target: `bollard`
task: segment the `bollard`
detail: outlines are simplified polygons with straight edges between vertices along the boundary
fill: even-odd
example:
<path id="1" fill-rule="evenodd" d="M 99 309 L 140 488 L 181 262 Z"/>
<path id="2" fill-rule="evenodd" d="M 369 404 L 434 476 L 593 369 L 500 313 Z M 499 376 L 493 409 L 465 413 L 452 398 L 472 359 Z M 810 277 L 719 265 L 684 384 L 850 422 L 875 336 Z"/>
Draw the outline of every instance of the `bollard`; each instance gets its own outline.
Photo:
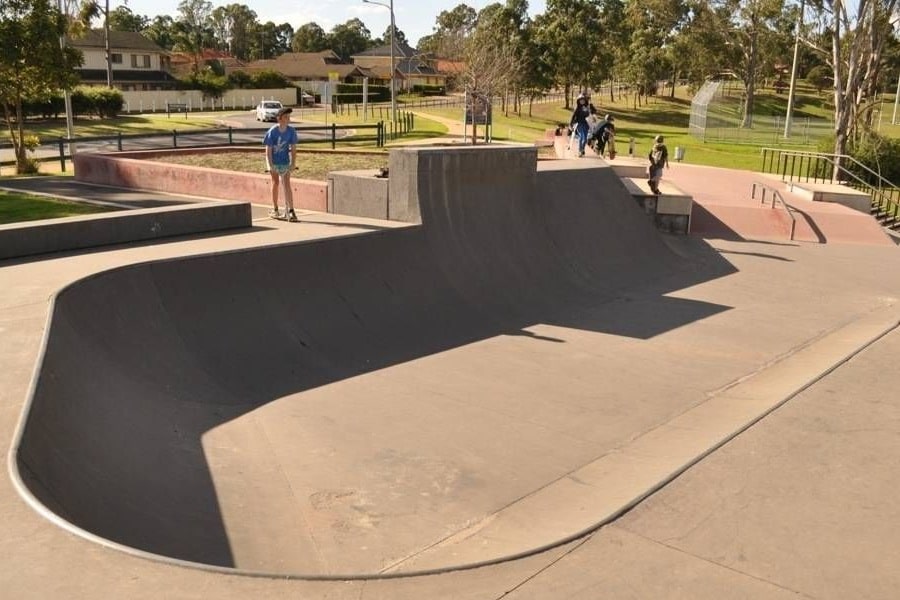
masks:
<path id="1" fill-rule="evenodd" d="M 629 156 L 633 158 L 635 154 L 635 141 L 633 137 L 632 136 L 629 140 Z"/>

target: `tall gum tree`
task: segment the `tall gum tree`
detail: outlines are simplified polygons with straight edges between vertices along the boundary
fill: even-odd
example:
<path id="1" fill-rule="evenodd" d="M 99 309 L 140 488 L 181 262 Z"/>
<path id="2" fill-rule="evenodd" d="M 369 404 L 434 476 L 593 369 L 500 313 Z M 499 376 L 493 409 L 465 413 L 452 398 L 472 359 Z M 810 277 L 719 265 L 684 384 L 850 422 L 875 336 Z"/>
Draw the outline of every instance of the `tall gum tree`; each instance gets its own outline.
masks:
<path id="1" fill-rule="evenodd" d="M 898 0 L 817 0 L 811 3 L 814 18 L 818 19 L 821 30 L 827 34 L 825 38 L 830 42 L 830 48 L 818 46 L 806 39 L 806 43 L 826 57 L 833 74 L 834 122 L 834 153 L 836 157 L 835 177 L 840 166 L 840 158 L 846 154 L 850 142 L 858 131 L 860 111 L 867 99 L 867 81 L 877 81 L 881 65 L 880 57 L 887 41 L 895 33 L 898 23 Z"/>

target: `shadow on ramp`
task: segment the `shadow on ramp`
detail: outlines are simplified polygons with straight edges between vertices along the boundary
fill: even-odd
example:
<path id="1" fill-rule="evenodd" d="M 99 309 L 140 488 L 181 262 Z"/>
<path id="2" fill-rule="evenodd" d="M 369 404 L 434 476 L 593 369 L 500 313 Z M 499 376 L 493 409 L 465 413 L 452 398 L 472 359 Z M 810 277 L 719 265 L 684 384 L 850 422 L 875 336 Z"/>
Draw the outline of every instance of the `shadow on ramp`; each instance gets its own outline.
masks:
<path id="1" fill-rule="evenodd" d="M 319 577 L 377 573 L 484 514 L 466 513 L 499 508 L 572 468 L 569 464 L 554 465 L 552 472 L 523 477 L 523 484 L 497 482 L 486 488 L 478 473 L 456 469 L 452 452 L 440 462 L 423 449 L 411 458 L 387 444 L 364 452 L 367 463 L 338 468 L 345 437 L 369 443 L 380 435 L 376 420 L 353 429 L 354 414 L 327 412 L 344 394 L 343 384 L 384 377 L 394 397 L 375 392 L 355 406 L 380 418 L 393 413 L 413 438 L 439 395 L 423 390 L 405 400 L 407 375 L 432 368 L 487 405 L 496 399 L 483 386 L 469 388 L 453 357 L 485 344 L 525 343 L 528 361 L 571 363 L 566 341 L 574 336 L 618 336 L 646 339 L 725 311 L 728 307 L 666 295 L 735 270 L 699 240 L 684 240 L 692 261 L 672 253 L 610 169 L 567 161 L 536 163 L 536 151 L 526 148 L 400 149 L 391 155 L 392 215 L 402 210 L 419 226 L 291 245 L 130 266 L 88 277 L 58 294 L 16 456 L 17 467 L 30 492 L 51 511 L 84 532 L 142 552 L 207 565 L 283 575 Z M 443 476 L 483 492 L 477 499 L 436 491 L 438 462 Z M 327 521 L 348 498 L 357 498 L 346 510 L 356 521 Z M 521 369 L 497 374 L 493 381 L 529 375 L 524 360 Z M 463 438 L 467 425 L 447 422 L 445 427 Z M 314 473 L 330 482 L 300 489 Z M 368 499 L 349 482 L 370 481 Z M 557 326 L 558 335 L 533 330 L 548 325 Z M 563 383 L 548 403 L 568 394 Z M 316 437 L 333 430 L 340 439 Z"/>

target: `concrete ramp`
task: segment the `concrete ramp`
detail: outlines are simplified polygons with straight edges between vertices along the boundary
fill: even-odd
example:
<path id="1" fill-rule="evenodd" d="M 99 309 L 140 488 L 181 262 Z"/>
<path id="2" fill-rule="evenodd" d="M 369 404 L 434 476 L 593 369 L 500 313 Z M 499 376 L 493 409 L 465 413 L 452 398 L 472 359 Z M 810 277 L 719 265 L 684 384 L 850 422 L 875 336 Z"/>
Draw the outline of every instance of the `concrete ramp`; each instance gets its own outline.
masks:
<path id="1" fill-rule="evenodd" d="M 391 158 L 391 209 L 422 225 L 321 241 L 130 266 L 75 282 L 56 297 L 15 463 L 31 494 L 76 532 L 131 551 L 244 571 L 319 577 L 403 571 L 403 562 L 556 480 L 695 401 L 695 394 L 673 390 L 662 413 L 632 410 L 632 398 L 603 397 L 608 379 L 623 376 L 621 367 L 610 370 L 621 344 L 636 343 L 728 309 L 665 294 L 733 271 L 712 252 L 700 270 L 670 251 L 612 171 L 594 161 L 537 162 L 534 148 L 398 149 Z M 627 377 L 668 378 L 639 369 Z"/>

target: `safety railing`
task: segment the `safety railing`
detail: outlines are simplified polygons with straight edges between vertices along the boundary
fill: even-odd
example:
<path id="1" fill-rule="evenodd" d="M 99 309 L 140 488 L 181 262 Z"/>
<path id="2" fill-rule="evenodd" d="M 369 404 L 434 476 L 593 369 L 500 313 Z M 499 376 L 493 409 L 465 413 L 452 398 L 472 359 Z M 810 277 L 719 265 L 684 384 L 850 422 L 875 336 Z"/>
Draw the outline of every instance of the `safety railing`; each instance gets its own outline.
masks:
<path id="1" fill-rule="evenodd" d="M 112 151 L 199 148 L 229 145 L 239 145 L 260 144 L 265 130 L 258 128 L 226 128 L 187 129 L 137 134 L 120 133 L 110 136 L 88 136 L 72 138 L 57 138 L 57 153 L 45 150 L 36 158 L 42 161 L 60 160 L 61 171 L 66 172 L 67 160 L 71 160 L 71 147 L 76 147 L 78 152 L 89 151 Z M 298 134 L 298 144 L 330 142 L 331 148 L 336 149 L 338 143 L 363 142 L 374 142 L 377 147 L 383 147 L 389 135 L 393 136 L 396 130 L 380 122 L 374 124 L 303 126 L 294 126 Z M 338 136 L 339 132 L 352 131 L 351 136 Z M 15 164 L 15 161 L 4 161 L 0 164 Z M 309 135 L 315 132 L 322 135 Z M 0 144 L 0 151 L 5 147 Z"/>
<path id="2" fill-rule="evenodd" d="M 768 201 L 771 205 L 771 209 L 775 210 L 777 204 L 780 204 L 791 220 L 789 238 L 792 242 L 795 236 L 796 224 L 795 209 L 786 202 L 778 190 L 762 182 L 755 181 L 752 185 L 751 199 L 755 200 L 759 199 L 761 205 L 766 206 Z"/>
<path id="3" fill-rule="evenodd" d="M 885 227 L 896 228 L 900 227 L 900 188 L 851 156 L 770 148 L 761 148 L 762 172 L 780 175 L 783 181 L 789 182 L 838 183 L 868 194 L 872 202 L 871 212 Z"/>

